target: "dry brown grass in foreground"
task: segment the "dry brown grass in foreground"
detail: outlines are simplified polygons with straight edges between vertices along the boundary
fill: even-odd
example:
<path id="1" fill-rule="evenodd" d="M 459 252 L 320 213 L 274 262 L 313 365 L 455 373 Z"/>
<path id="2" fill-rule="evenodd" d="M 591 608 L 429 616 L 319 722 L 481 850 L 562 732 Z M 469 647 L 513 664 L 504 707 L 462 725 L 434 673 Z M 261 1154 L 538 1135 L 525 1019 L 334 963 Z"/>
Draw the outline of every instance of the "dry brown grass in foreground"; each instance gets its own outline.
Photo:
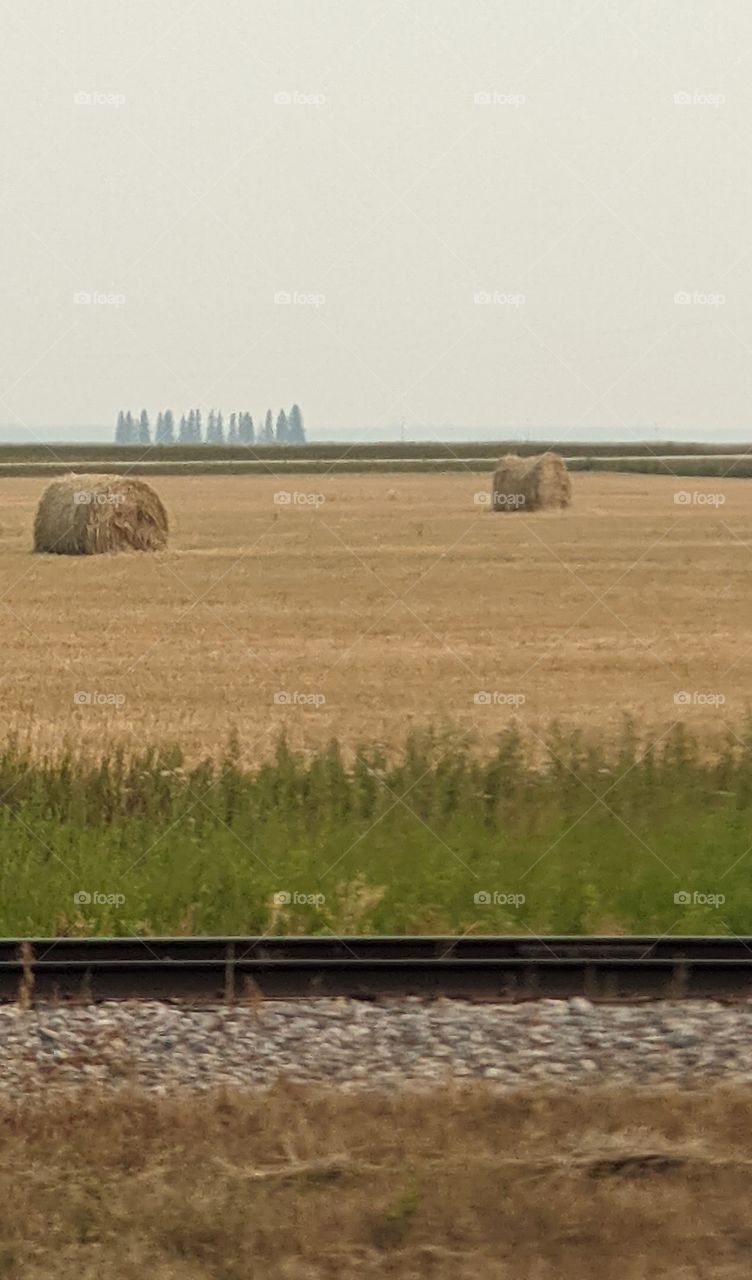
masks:
<path id="1" fill-rule="evenodd" d="M 747 1089 L 710 1094 L 584 1093 L 496 1095 L 479 1090 L 382 1097 L 280 1088 L 270 1096 L 226 1095 L 180 1102 L 126 1094 L 117 1099 L 80 1098 L 1 1106 L 0 1275 L 10 1280 L 245 1280 L 339 1280 L 385 1276 L 461 1280 L 642 1280 L 648 1277 L 748 1277 L 751 1240 L 747 1188 L 752 1157 L 752 1099 Z"/>
<path id="2" fill-rule="evenodd" d="M 267 755 L 283 729 L 294 745 L 383 741 L 388 747 L 402 745 L 408 725 L 450 724 L 488 744 L 514 719 L 538 734 L 555 718 L 610 733 L 628 710 L 645 730 L 683 719 L 699 734 L 741 721 L 752 694 L 749 636 L 752 631 L 752 480 L 579 473 L 573 476 L 573 506 L 569 511 L 494 516 L 473 497 L 490 495 L 490 474 L 408 475 L 161 477 L 154 484 L 170 516 L 170 549 L 162 554 L 74 558 L 31 555 L 33 516 L 44 481 L 5 479 L 0 486 L 0 651 L 2 655 L 0 738 L 11 724 L 32 725 L 40 746 L 59 747 L 64 737 L 97 753 L 113 737 L 140 750 L 147 741 L 180 742 L 193 757 L 222 749 L 232 722 L 240 731 L 247 762 Z M 725 705 L 673 702 L 678 691 L 723 694 Z M 673 502 L 678 490 L 722 495 L 725 505 Z M 480 690 L 499 695 L 483 706 L 473 700 Z M 300 498 L 285 505 L 273 501 L 280 490 Z M 76 691 L 106 700 L 75 703 Z"/>

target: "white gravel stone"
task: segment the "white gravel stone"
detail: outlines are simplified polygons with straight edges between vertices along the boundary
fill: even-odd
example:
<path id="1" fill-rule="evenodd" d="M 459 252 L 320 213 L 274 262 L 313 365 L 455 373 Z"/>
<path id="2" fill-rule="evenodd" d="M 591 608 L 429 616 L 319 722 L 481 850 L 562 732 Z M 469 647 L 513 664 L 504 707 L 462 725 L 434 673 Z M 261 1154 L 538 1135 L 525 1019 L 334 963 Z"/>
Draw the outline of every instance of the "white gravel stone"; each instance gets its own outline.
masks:
<path id="1" fill-rule="evenodd" d="M 226 1086 L 249 1088 L 267 1087 L 281 1078 L 360 1089 L 451 1080 L 484 1080 L 499 1088 L 519 1087 L 529 1081 L 584 1086 L 596 1083 L 677 1084 L 684 1088 L 752 1078 L 747 1049 L 752 1037 L 752 1004 L 665 1001 L 625 1005 L 596 1004 L 583 999 L 493 1005 L 446 1001 L 395 1000 L 378 1003 L 323 999 L 263 1003 L 259 1006 L 192 1006 L 148 1001 L 65 1007 L 41 1005 L 27 1011 L 0 1005 L 1 1089 L 8 1096 L 86 1085 L 115 1090 L 131 1084 L 161 1093 Z"/>

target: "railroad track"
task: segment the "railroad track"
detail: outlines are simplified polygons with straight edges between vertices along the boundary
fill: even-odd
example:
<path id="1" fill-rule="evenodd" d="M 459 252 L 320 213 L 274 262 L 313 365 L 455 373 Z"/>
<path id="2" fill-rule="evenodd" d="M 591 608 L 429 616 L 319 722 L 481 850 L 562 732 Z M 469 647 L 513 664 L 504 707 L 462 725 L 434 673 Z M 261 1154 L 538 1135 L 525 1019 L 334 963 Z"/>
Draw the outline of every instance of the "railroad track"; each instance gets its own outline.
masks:
<path id="1" fill-rule="evenodd" d="M 752 999 L 752 940 L 732 937 L 475 937 L 247 938 L 182 937 L 134 939 L 0 939 L 0 1000 L 89 1000 L 122 999 L 229 1000 L 331 996 L 371 999 L 414 996 L 503 1001 L 580 996 L 607 1001 L 668 998 Z"/>

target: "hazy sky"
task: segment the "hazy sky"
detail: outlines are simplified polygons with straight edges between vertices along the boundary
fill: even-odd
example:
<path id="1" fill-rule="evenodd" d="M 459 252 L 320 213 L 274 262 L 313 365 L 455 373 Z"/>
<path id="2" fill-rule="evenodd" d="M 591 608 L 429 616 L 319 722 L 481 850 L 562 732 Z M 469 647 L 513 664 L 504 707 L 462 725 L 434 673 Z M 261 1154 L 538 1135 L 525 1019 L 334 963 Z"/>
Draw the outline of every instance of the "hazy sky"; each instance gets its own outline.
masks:
<path id="1" fill-rule="evenodd" d="M 370 428 L 375 438 L 403 417 L 409 426 L 459 424 L 472 435 L 567 427 L 576 438 L 598 427 L 623 438 L 655 428 L 660 435 L 726 437 L 752 427 L 752 8 L 748 0 L 494 0 L 194 0 L 5 0 L 0 61 L 3 304 L 0 322 L 0 422 L 39 427 L 112 425 L 119 407 L 262 409 L 299 402 L 314 433 Z"/>

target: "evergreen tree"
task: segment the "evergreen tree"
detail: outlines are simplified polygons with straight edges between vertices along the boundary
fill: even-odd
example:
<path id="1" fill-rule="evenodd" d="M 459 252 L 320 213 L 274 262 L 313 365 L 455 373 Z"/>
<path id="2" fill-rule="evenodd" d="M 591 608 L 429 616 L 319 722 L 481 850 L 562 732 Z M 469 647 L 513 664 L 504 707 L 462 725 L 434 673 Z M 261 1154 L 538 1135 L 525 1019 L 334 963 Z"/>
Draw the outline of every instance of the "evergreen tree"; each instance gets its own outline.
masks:
<path id="1" fill-rule="evenodd" d="M 216 420 L 214 410 L 212 409 L 209 414 L 207 422 L 206 439 L 207 444 L 216 444 Z"/>
<path id="2" fill-rule="evenodd" d="M 188 443 L 196 443 L 196 415 L 195 410 L 191 409 L 189 413 L 188 420 Z"/>
<path id="3" fill-rule="evenodd" d="M 254 444 L 255 440 L 255 431 L 252 416 L 247 412 L 240 415 L 239 434 L 239 440 L 241 444 L 248 445 Z"/>
<path id="4" fill-rule="evenodd" d="M 220 444 L 225 444 L 224 418 L 220 410 L 217 415 L 215 427 L 215 443 Z"/>
<path id="5" fill-rule="evenodd" d="M 161 411 L 158 413 L 155 430 L 155 443 L 160 445 L 164 443 L 164 416 Z"/>
<path id="6" fill-rule="evenodd" d="M 115 443 L 119 445 L 124 445 L 126 442 L 126 422 L 124 413 L 121 409 L 118 415 L 115 436 Z"/>
<path id="7" fill-rule="evenodd" d="M 181 417 L 179 428 L 179 434 L 178 439 L 181 444 L 185 444 L 190 442 L 189 427 L 189 423 L 184 413 Z"/>
<path id="8" fill-rule="evenodd" d="M 306 444 L 306 439 L 302 416 L 299 406 L 295 403 L 292 407 L 288 420 L 288 440 L 290 444 Z"/>
<path id="9" fill-rule="evenodd" d="M 264 426 L 262 436 L 262 443 L 274 443 L 274 431 L 272 414 L 271 410 L 267 410 L 264 422 Z"/>
<path id="10" fill-rule="evenodd" d="M 280 409 L 277 419 L 275 436 L 277 444 L 287 444 L 289 441 L 288 420 L 284 409 Z"/>
<path id="11" fill-rule="evenodd" d="M 199 444 L 203 442 L 202 429 L 202 417 L 200 409 L 196 409 L 195 413 L 194 428 L 194 443 Z"/>
<path id="12" fill-rule="evenodd" d="M 174 416 L 172 410 L 170 409 L 165 411 L 163 419 L 163 434 L 164 438 L 163 443 L 167 445 L 174 445 L 175 439 Z"/>
<path id="13" fill-rule="evenodd" d="M 147 445 L 151 443 L 151 437 L 149 421 L 147 411 L 143 409 L 140 415 L 138 429 L 138 443 L 142 445 Z"/>
<path id="14" fill-rule="evenodd" d="M 126 414 L 125 420 L 124 441 L 125 445 L 130 445 L 136 443 L 136 426 L 130 409 Z"/>
<path id="15" fill-rule="evenodd" d="M 231 445 L 236 445 L 239 440 L 239 436 L 236 413 L 232 413 L 229 418 L 228 437 L 228 443 Z"/>

